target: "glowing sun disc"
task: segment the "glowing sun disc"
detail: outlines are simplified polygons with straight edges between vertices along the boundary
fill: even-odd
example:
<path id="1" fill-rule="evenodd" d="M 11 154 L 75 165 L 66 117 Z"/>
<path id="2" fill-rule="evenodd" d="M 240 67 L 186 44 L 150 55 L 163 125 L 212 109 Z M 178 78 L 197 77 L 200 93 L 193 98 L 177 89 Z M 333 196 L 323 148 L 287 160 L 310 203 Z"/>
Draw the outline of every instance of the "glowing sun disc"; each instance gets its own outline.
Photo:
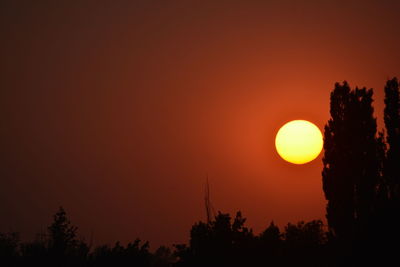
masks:
<path id="1" fill-rule="evenodd" d="M 307 163 L 315 159 L 320 153 L 323 147 L 323 139 L 322 134 L 318 127 L 309 121 L 303 120 L 294 120 L 287 123 L 280 128 L 275 139 L 275 144 L 277 152 L 283 159 L 291 163 L 298 164 L 302 164 Z"/>

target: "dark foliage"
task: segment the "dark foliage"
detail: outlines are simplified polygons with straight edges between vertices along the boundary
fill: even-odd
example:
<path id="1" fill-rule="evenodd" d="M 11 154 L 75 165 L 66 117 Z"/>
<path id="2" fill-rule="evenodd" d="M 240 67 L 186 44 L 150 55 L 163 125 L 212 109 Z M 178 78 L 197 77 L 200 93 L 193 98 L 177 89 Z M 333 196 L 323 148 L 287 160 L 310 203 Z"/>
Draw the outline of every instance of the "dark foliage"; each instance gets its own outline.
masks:
<path id="1" fill-rule="evenodd" d="M 150 266 L 151 260 L 151 255 L 148 250 L 149 246 L 147 242 L 142 245 L 140 240 L 136 239 L 133 243 L 129 243 L 126 247 L 122 246 L 118 241 L 112 248 L 106 245 L 97 247 L 91 255 L 88 261 L 90 266 Z"/>
<path id="2" fill-rule="evenodd" d="M 346 81 L 342 84 L 337 83 L 331 95 L 331 104 L 330 108 L 331 118 L 325 127 L 324 140 L 324 154 L 323 161 L 324 167 L 322 172 L 324 193 L 328 201 L 327 208 L 327 216 L 330 234 L 338 262 L 343 261 L 359 264 L 363 261 L 378 261 L 391 260 L 393 254 L 389 251 L 399 247 L 392 244 L 400 238 L 398 227 L 400 203 L 399 199 L 400 165 L 400 114 L 399 91 L 397 79 L 388 80 L 385 90 L 385 105 L 384 118 L 387 135 L 385 144 L 385 136 L 383 132 L 377 133 L 376 119 L 373 114 L 372 99 L 373 93 L 372 89 L 358 88 L 351 90 Z"/>
<path id="3" fill-rule="evenodd" d="M 384 89 L 385 93 L 385 100 L 384 119 L 386 130 L 386 142 L 385 147 L 387 147 L 386 154 L 383 158 L 383 163 L 384 169 L 380 189 L 376 220 L 375 219 L 376 229 L 381 229 L 375 233 L 376 241 L 381 245 L 378 250 L 380 254 L 391 260 L 397 260 L 396 256 L 398 252 L 400 236 L 400 151 L 400 103 L 399 84 L 397 78 L 388 80 Z"/>
<path id="4" fill-rule="evenodd" d="M 0 258 L 3 259 L 3 262 L 16 262 L 18 259 L 19 255 L 18 251 L 19 247 L 19 237 L 18 233 L 11 233 L 1 234 L 0 232 Z"/>
<path id="5" fill-rule="evenodd" d="M 392 80 L 387 81 L 385 88 L 385 99 L 384 120 L 386 128 L 387 134 L 387 138 L 386 138 L 388 147 L 387 154 L 387 160 L 385 166 L 385 177 L 390 189 L 389 191 L 389 195 L 391 199 L 398 199 L 400 194 L 400 166 L 399 162 L 400 156 L 400 107 L 399 86 L 397 78 L 393 78 Z"/>
<path id="6" fill-rule="evenodd" d="M 352 135 L 350 131 L 350 123 L 349 115 L 351 92 L 349 85 L 344 81 L 343 85 L 336 83 L 331 96 L 330 108 L 331 118 L 325 127 L 324 138 L 324 149 L 325 153 L 323 159 L 324 168 L 322 173 L 323 183 L 323 188 L 327 201 L 327 218 L 330 230 L 334 236 L 340 239 L 351 238 L 354 234 L 354 216 L 355 212 L 354 193 L 354 180 L 349 171 L 352 167 L 351 156 L 348 152 L 352 144 L 348 137 Z"/>
<path id="7" fill-rule="evenodd" d="M 48 228 L 48 234 L 40 234 L 33 242 L 20 243 L 18 233 L 0 234 L 0 262 L 6 264 L 3 266 L 89 266 L 137 266 L 160 267 L 185 266 L 292 266 L 295 262 L 296 266 L 329 266 L 324 263 L 323 258 L 328 252 L 326 248 L 327 241 L 321 221 L 301 222 L 297 224 L 288 224 L 282 234 L 279 229 L 273 222 L 262 232 L 258 235 L 254 235 L 251 229 L 245 226 L 245 219 L 239 211 L 233 219 L 230 215 L 219 212 L 215 219 L 207 223 L 201 221 L 193 225 L 190 234 L 190 240 L 189 245 L 182 244 L 176 245 L 174 251 L 167 247 L 161 245 L 153 254 L 149 250 L 149 244 L 138 239 L 124 246 L 117 241 L 114 246 L 102 245 L 90 250 L 88 245 L 82 240 L 77 239 L 77 228 L 71 224 L 63 207 L 54 215 L 54 220 Z"/>
<path id="8" fill-rule="evenodd" d="M 233 221 L 228 214 L 219 213 L 214 220 L 207 224 L 203 222 L 196 223 L 192 228 L 191 233 L 190 246 L 180 245 L 176 246 L 176 254 L 179 260 L 176 266 L 294 266 L 329 266 L 324 262 L 323 257 L 328 255 L 326 248 L 327 241 L 321 220 L 307 223 L 301 222 L 295 225 L 289 223 L 282 234 L 277 226 L 272 222 L 263 232 L 258 235 L 254 235 L 252 231 L 243 225 L 245 220 L 239 211 Z"/>
<path id="9" fill-rule="evenodd" d="M 348 84 L 344 81 L 343 86 L 337 83 L 331 95 L 331 118 L 325 128 L 325 154 L 323 159 L 324 167 L 322 174 L 323 178 L 323 188 L 328 201 L 327 212 L 328 223 L 333 235 L 337 238 L 348 244 L 361 237 L 367 237 L 370 232 L 376 189 L 381 175 L 381 164 L 377 155 L 380 148 L 377 132 L 376 120 L 373 116 L 372 97 L 372 89 L 367 90 L 366 88 L 351 90 Z"/>

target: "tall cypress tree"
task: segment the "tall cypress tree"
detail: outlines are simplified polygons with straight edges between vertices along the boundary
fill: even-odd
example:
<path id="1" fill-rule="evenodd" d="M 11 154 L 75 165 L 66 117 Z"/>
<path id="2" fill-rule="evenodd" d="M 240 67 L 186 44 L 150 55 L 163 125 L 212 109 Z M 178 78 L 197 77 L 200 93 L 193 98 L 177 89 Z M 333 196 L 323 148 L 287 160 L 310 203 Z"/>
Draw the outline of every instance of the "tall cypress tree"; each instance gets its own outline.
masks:
<path id="1" fill-rule="evenodd" d="M 351 90 L 348 84 L 344 81 L 343 85 L 336 83 L 331 95 L 330 112 L 332 116 L 325 127 L 324 138 L 324 145 L 325 153 L 323 159 L 323 188 L 327 202 L 327 217 L 329 226 L 332 233 L 338 240 L 350 244 L 361 236 L 366 237 L 369 231 L 377 185 L 380 175 L 380 160 L 377 156 L 379 151 L 378 140 L 376 136 L 376 120 L 373 116 L 372 98 L 373 94 L 372 89 L 367 90 L 366 88 Z"/>
<path id="2" fill-rule="evenodd" d="M 349 154 L 351 143 L 348 137 L 350 136 L 349 125 L 349 114 L 351 90 L 346 81 L 342 84 L 336 83 L 330 97 L 330 111 L 331 117 L 325 127 L 324 136 L 324 146 L 323 169 L 322 173 L 323 181 L 323 188 L 327 201 L 327 218 L 329 227 L 333 235 L 339 239 L 347 239 L 353 236 L 354 228 L 354 183 L 352 175 L 348 171 L 351 167 L 351 155 Z"/>
<path id="3" fill-rule="evenodd" d="M 384 175 L 389 188 L 389 195 L 392 200 L 400 198 L 400 188 L 399 190 L 400 182 L 400 107 L 399 86 L 397 78 L 392 79 L 387 81 L 384 91 L 385 91 L 385 97 L 384 120 L 386 128 L 387 136 L 386 140 L 388 146 Z"/>
<path id="4" fill-rule="evenodd" d="M 399 226 L 400 222 L 400 108 L 399 85 L 397 78 L 392 78 L 394 79 L 388 80 L 384 89 L 385 93 L 385 98 L 384 119 L 386 130 L 386 143 L 387 147 L 386 156 L 384 163 L 384 167 L 382 184 L 382 188 L 386 194 L 381 194 L 386 197 L 380 206 L 378 211 L 378 215 L 376 219 L 378 225 L 381 230 L 381 243 L 387 245 L 383 247 L 385 253 L 394 259 L 398 252 L 396 250 L 397 246 L 392 246 L 388 244 L 397 243 L 400 238 L 400 230 Z"/>
<path id="5" fill-rule="evenodd" d="M 358 239 L 364 239 L 369 237 L 371 229 L 370 223 L 372 218 L 377 187 L 381 173 L 380 166 L 381 166 L 379 157 L 380 151 L 379 141 L 377 137 L 377 126 L 376 119 L 373 115 L 374 111 L 372 104 L 373 90 L 364 88 L 360 89 L 356 88 L 351 94 L 351 100 L 349 120 L 350 120 L 350 134 L 349 139 L 351 140 L 352 146 L 350 150 L 352 154 L 350 159 L 353 165 L 349 171 L 353 174 L 354 182 L 355 198 L 354 198 L 356 225 Z"/>

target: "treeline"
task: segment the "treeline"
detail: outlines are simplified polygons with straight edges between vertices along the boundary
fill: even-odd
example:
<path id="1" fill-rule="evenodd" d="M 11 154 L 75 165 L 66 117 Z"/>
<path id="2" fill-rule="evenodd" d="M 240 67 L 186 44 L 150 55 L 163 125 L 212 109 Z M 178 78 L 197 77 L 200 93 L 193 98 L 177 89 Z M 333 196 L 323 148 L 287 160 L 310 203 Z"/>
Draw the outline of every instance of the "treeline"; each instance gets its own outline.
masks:
<path id="1" fill-rule="evenodd" d="M 161 247 L 154 253 L 149 253 L 149 244 L 138 239 L 124 246 L 118 242 L 113 246 L 103 245 L 92 249 L 91 244 L 77 237 L 77 227 L 71 224 L 63 208 L 61 206 L 59 210 L 54 216 L 54 219 L 51 225 L 47 228 L 47 232 L 39 234 L 35 240 L 31 242 L 21 242 L 18 233 L 12 233 L 0 234 L 0 266 L 170 266 L 172 255 L 170 249 L 165 247 Z"/>
<path id="2" fill-rule="evenodd" d="M 77 238 L 77 228 L 71 224 L 62 208 L 54 215 L 54 219 L 46 234 L 39 235 L 37 239 L 31 242 L 21 242 L 17 233 L 0 234 L 0 266 L 174 266 L 178 267 L 195 266 L 361 266 L 369 265 L 392 266 L 399 262 L 397 255 L 400 247 L 400 101 L 398 80 L 394 78 L 386 82 L 384 116 L 385 130 L 378 132 L 373 106 L 373 90 L 364 88 L 351 89 L 347 82 L 336 83 L 330 97 L 330 118 L 324 129 L 324 150 L 322 175 L 323 189 L 327 202 L 327 228 L 318 220 L 286 225 L 282 231 L 272 222 L 262 233 L 256 234 L 245 226 L 245 219 L 239 211 L 233 219 L 229 214 L 220 213 L 206 222 L 197 222 L 191 227 L 189 244 L 177 244 L 172 248 L 162 246 L 153 252 L 149 251 L 149 244 L 138 239 L 126 245 L 118 243 L 112 246 L 104 245 L 93 248 L 90 243 Z"/>
<path id="3" fill-rule="evenodd" d="M 164 246 L 159 247 L 155 252 L 150 252 L 148 242 L 142 242 L 138 239 L 124 246 L 117 242 L 112 246 L 103 245 L 92 248 L 90 244 L 81 239 L 77 238 L 77 228 L 71 223 L 62 207 L 54 216 L 53 222 L 47 229 L 47 234 L 40 234 L 33 242 L 21 242 L 17 233 L 0 234 L 0 266 L 131 266 L 146 266 L 150 267 L 185 266 L 294 266 L 332 266 L 325 264 L 326 257 L 331 257 L 327 241 L 328 240 L 321 221 L 301 222 L 294 224 L 288 223 L 283 232 L 272 222 L 262 233 L 255 235 L 250 228 L 245 227 L 245 219 L 239 211 L 233 219 L 229 214 L 218 213 L 209 223 L 201 222 L 194 224 L 190 232 L 190 243 L 175 245 L 172 249 Z"/>

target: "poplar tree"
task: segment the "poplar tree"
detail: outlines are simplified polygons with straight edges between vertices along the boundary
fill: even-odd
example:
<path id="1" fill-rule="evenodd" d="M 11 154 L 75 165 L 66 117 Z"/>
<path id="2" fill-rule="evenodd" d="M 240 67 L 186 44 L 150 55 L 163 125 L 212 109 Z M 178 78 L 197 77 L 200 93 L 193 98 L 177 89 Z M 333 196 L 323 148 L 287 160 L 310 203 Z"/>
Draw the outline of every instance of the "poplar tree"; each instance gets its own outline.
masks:
<path id="1" fill-rule="evenodd" d="M 363 241 L 369 238 L 373 229 L 371 223 L 374 210 L 376 192 L 380 177 L 381 172 L 380 151 L 380 140 L 377 136 L 377 126 L 376 119 L 373 114 L 374 110 L 372 105 L 373 99 L 373 90 L 364 88 L 361 89 L 357 88 L 351 92 L 350 111 L 349 119 L 350 119 L 350 134 L 349 139 L 351 140 L 352 146 L 350 150 L 351 156 L 352 167 L 349 171 L 351 172 L 354 179 L 354 184 L 355 196 L 354 200 L 355 204 L 355 213 L 357 237 Z"/>
<path id="2" fill-rule="evenodd" d="M 381 231 L 378 239 L 381 244 L 387 244 L 382 248 L 383 252 L 393 258 L 397 256 L 396 246 L 388 245 L 399 241 L 400 235 L 400 230 L 399 226 L 400 222 L 400 141 L 400 108 L 399 85 L 397 78 L 392 78 L 394 79 L 388 80 L 384 89 L 385 95 L 384 121 L 386 130 L 386 143 L 387 149 L 384 164 L 383 178 L 381 187 L 383 192 L 383 200 L 377 212 L 376 224 Z"/>
<path id="3" fill-rule="evenodd" d="M 370 231 L 370 224 L 373 213 L 376 190 L 380 176 L 380 161 L 378 156 L 380 147 L 378 144 L 376 120 L 373 115 L 374 110 L 372 106 L 373 90 L 364 88 L 351 90 L 347 82 L 342 84 L 336 83 L 330 99 L 330 111 L 331 117 L 325 127 L 324 138 L 323 177 L 323 188 L 327 201 L 327 217 L 330 230 L 333 236 L 342 242 L 350 244 L 357 239 L 367 237 Z"/>
<path id="4" fill-rule="evenodd" d="M 385 97 L 384 120 L 387 134 L 386 139 L 388 147 L 386 158 L 384 174 L 388 186 L 389 198 L 393 200 L 400 198 L 399 185 L 400 187 L 400 109 L 399 90 L 399 86 L 397 78 L 392 79 L 387 81 L 384 91 L 385 91 Z"/>
<path id="5" fill-rule="evenodd" d="M 343 82 L 343 84 L 336 83 L 335 87 L 330 96 L 330 111 L 331 117 L 325 126 L 324 133 L 324 145 L 323 168 L 322 174 L 323 182 L 323 189 L 327 202 L 327 217 L 329 229 L 336 238 L 344 240 L 353 236 L 354 228 L 354 214 L 355 210 L 354 201 L 354 178 L 348 170 L 352 168 L 350 149 L 352 145 L 349 137 L 351 134 L 349 125 L 350 125 L 349 115 L 351 90 L 347 82 Z"/>

